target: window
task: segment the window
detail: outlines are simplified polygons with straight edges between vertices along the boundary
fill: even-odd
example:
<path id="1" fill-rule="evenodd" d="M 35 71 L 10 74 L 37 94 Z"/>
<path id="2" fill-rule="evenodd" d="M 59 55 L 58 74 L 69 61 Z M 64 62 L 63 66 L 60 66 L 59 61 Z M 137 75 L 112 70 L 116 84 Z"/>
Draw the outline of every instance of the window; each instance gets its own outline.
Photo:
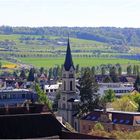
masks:
<path id="1" fill-rule="evenodd" d="M 117 121 L 117 119 L 115 119 L 114 118 L 113 123 L 116 123 Z"/>
<path id="2" fill-rule="evenodd" d="M 70 110 L 70 105 L 68 105 L 68 109 Z"/>
<path id="3" fill-rule="evenodd" d="M 81 126 L 83 127 L 83 130 L 85 130 L 85 125 Z"/>
<path id="4" fill-rule="evenodd" d="M 64 80 L 64 92 L 66 89 L 66 82 Z"/>
<path id="5" fill-rule="evenodd" d="M 73 74 L 69 74 L 69 78 L 73 78 L 74 77 Z"/>
<path id="6" fill-rule="evenodd" d="M 90 124 L 88 127 L 88 128 L 90 131 L 92 127 L 91 126 Z"/>
<path id="7" fill-rule="evenodd" d="M 77 132 L 77 123 L 75 121 L 75 129 Z"/>
<path id="8" fill-rule="evenodd" d="M 70 91 L 72 91 L 72 81 L 70 81 Z"/>
<path id="9" fill-rule="evenodd" d="M 53 89 L 50 89 L 50 92 L 53 92 Z"/>
<path id="10" fill-rule="evenodd" d="M 63 103 L 62 106 L 63 109 L 65 109 L 65 103 Z"/>
<path id="11" fill-rule="evenodd" d="M 66 78 L 66 74 L 63 74 L 63 78 Z"/>
<path id="12" fill-rule="evenodd" d="M 25 98 L 25 94 L 22 94 L 22 98 L 24 99 Z"/>
<path id="13" fill-rule="evenodd" d="M 50 91 L 48 90 L 47 88 L 46 93 Z"/>
<path id="14" fill-rule="evenodd" d="M 65 97 L 63 97 L 64 102 L 65 101 Z"/>
<path id="15" fill-rule="evenodd" d="M 140 124 L 140 120 L 136 120 L 136 123 L 139 124 Z"/>
<path id="16" fill-rule="evenodd" d="M 123 123 L 124 121 L 125 120 L 120 120 L 120 123 Z"/>
<path id="17" fill-rule="evenodd" d="M 127 125 L 130 121 L 131 120 L 126 120 L 125 122 Z"/>
<path id="18" fill-rule="evenodd" d="M 92 116 L 92 118 L 90 119 L 95 120 L 96 118 L 96 116 Z"/>
<path id="19" fill-rule="evenodd" d="M 92 119 L 91 118 L 90 114 L 89 116 L 86 117 L 86 120 Z"/>

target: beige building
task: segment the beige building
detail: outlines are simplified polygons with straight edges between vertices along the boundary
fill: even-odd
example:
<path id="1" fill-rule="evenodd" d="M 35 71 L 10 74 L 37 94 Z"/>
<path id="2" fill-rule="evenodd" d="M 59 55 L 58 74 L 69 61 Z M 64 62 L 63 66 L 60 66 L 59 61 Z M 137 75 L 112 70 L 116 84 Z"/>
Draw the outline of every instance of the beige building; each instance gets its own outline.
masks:
<path id="1" fill-rule="evenodd" d="M 98 122 L 100 122 L 104 127 L 106 131 L 118 130 L 121 131 L 131 131 L 140 130 L 140 113 L 138 112 L 132 112 L 116 111 L 109 111 L 106 113 L 105 113 L 102 111 L 95 111 L 93 112 L 88 114 L 80 119 L 80 133 L 84 133 L 86 134 L 90 132 L 94 127 L 94 125 Z"/>

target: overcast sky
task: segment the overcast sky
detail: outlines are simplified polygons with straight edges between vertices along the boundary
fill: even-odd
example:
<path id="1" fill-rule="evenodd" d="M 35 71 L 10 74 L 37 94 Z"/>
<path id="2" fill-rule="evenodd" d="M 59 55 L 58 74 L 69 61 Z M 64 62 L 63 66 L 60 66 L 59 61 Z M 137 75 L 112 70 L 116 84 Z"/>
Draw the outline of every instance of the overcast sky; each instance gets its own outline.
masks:
<path id="1" fill-rule="evenodd" d="M 29 26 L 33 27 L 42 26 L 88 26 L 95 27 L 104 26 L 127 27 L 140 27 L 140 0 L 0 0 L 0 25 L 21 26 Z"/>

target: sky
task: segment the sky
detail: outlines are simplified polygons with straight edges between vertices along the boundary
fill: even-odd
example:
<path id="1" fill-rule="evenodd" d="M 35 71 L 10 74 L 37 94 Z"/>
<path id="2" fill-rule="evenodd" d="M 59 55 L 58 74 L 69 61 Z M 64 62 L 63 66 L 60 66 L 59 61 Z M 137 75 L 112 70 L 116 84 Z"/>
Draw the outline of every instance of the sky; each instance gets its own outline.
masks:
<path id="1" fill-rule="evenodd" d="M 89 27 L 111 26 L 118 27 L 136 27 L 134 28 L 140 27 L 140 0 L 0 0 L 0 25 L 19 26 L 41 27 L 44 26 L 65 26 L 74 27 L 72 26 Z"/>

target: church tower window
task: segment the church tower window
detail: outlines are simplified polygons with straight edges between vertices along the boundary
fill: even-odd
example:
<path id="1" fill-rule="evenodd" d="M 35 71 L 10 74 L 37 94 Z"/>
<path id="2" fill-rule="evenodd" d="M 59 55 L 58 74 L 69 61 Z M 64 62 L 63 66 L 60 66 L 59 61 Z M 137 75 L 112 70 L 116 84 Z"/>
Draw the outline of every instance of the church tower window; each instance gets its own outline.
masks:
<path id="1" fill-rule="evenodd" d="M 72 85 L 72 81 L 70 81 L 70 91 L 72 91 L 73 90 Z"/>
<path id="2" fill-rule="evenodd" d="M 64 92 L 66 89 L 66 82 L 64 80 Z"/>

